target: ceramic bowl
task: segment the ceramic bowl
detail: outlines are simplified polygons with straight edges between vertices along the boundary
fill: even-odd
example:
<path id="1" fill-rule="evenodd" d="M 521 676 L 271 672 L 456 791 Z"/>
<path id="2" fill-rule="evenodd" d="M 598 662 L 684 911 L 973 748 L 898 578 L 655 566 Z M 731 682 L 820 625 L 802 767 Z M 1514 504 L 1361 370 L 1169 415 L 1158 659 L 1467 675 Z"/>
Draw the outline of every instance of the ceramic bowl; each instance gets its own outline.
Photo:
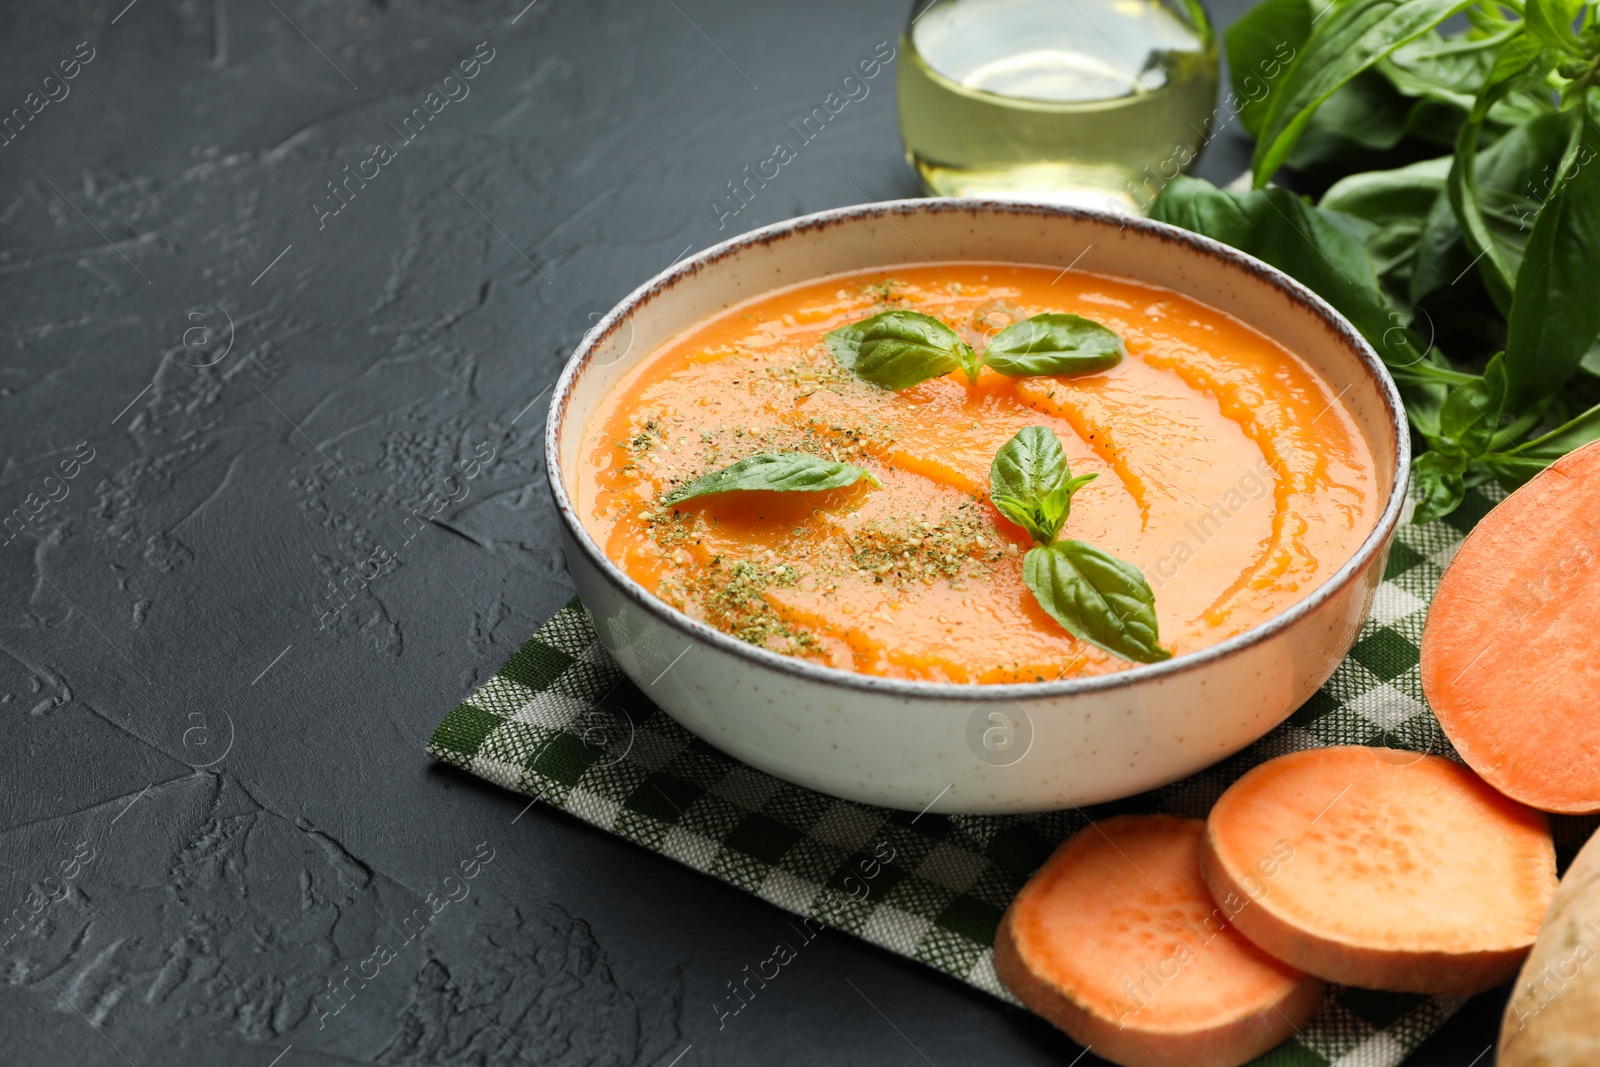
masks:
<path id="1" fill-rule="evenodd" d="M 565 555 L 580 598 L 593 617 L 600 639 L 638 688 L 688 730 L 736 759 L 794 783 L 865 804 L 950 813 L 1024 813 L 1117 799 L 1177 780 L 1240 750 L 1278 725 L 1321 685 L 1350 648 L 1371 605 L 1403 507 L 1410 447 L 1400 397 L 1377 356 L 1351 325 L 1309 290 L 1270 266 L 1206 238 L 1159 223 L 1071 208 L 969 199 L 919 199 L 842 208 L 798 218 L 730 239 L 675 265 L 634 291 L 584 337 L 554 388 L 546 432 L 549 483 L 562 521 Z M 1100 677 L 1028 684 L 974 685 L 895 680 L 843 671 L 758 649 L 682 614 L 651 595 L 608 559 L 580 522 L 571 493 L 582 433 L 602 397 L 627 370 L 682 330 L 736 303 L 789 284 L 832 273 L 929 261 L 982 260 L 1079 267 L 1170 288 L 1234 315 L 1300 354 L 1333 385 L 1372 449 L 1383 508 L 1373 531 L 1335 574 L 1300 602 L 1253 629 L 1198 652 Z"/>

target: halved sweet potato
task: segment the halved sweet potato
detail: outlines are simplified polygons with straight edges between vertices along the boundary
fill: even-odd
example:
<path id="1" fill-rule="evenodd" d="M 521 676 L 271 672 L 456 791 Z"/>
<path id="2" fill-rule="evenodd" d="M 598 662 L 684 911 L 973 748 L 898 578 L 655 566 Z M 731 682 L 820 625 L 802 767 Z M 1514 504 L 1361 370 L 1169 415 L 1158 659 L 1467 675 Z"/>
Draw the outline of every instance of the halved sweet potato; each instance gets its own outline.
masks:
<path id="1" fill-rule="evenodd" d="M 1600 651 L 1595 623 L 1600 604 L 1600 442 L 1563 456 L 1498 505 L 1475 527 L 1447 568 L 1429 611 L 1420 650 L 1423 692 L 1458 753 L 1483 778 L 1506 795 L 1546 811 L 1574 814 L 1600 812 L 1600 719 L 1594 694 L 1600 690 Z"/>
<path id="2" fill-rule="evenodd" d="M 1000 979 L 1031 1009 L 1103 1058 L 1128 1067 L 1236 1067 L 1281 1043 L 1312 1017 L 1322 1000 L 1323 984 L 1266 955 L 1232 930 L 1200 877 L 1196 851 L 1204 828 L 1202 821 L 1168 816 L 1120 816 L 1089 826 L 1062 844 L 1013 901 L 999 928 L 994 961 Z"/>
<path id="3" fill-rule="evenodd" d="M 1219 798 L 1208 818 L 1199 861 L 1205 880 L 1238 931 L 1273 956 L 1330 981 L 1399 992 L 1472 994 L 1507 981 L 1531 948 L 1556 885 L 1554 852 L 1546 815 L 1502 796 L 1467 769 L 1445 758 L 1391 749 L 1347 746 L 1295 752 L 1264 763 L 1245 774 Z"/>

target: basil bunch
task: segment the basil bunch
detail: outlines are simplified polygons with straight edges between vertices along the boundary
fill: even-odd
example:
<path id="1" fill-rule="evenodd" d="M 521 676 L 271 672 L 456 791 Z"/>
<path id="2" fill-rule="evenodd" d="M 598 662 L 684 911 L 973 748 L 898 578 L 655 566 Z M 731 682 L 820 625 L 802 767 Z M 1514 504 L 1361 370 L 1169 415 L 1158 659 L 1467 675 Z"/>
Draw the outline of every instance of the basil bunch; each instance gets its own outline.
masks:
<path id="1" fill-rule="evenodd" d="M 1097 475 L 1072 476 L 1058 437 L 1046 426 L 1025 427 L 997 452 L 990 471 L 990 499 L 1001 513 L 1027 531 L 1037 544 L 1024 555 L 1023 580 L 1043 610 L 1074 636 L 1119 657 L 1144 664 L 1171 658 L 1172 652 L 1160 646 L 1153 593 L 1138 568 L 1080 540 L 1056 540 L 1068 516 L 1072 494 Z"/>
<path id="2" fill-rule="evenodd" d="M 756 454 L 685 483 L 662 496 L 661 503 L 670 506 L 693 498 L 735 491 L 821 491 L 844 487 L 864 478 L 875 487 L 881 487 L 879 479 L 865 469 L 841 462 L 829 461 L 808 453 L 785 452 Z"/>
<path id="3" fill-rule="evenodd" d="M 1127 353 L 1121 337 L 1101 324 L 1073 314 L 1043 313 L 1008 325 L 992 338 L 981 356 L 950 327 L 932 316 L 909 310 L 890 310 L 828 332 L 824 338 L 836 360 L 860 379 L 890 390 L 901 390 L 960 369 L 973 382 L 984 365 L 1009 377 L 1079 374 L 1107 369 L 1118 364 Z"/>
<path id="4" fill-rule="evenodd" d="M 1251 193 L 1232 193 L 1183 177 L 1164 188 L 1151 216 L 1220 239 L 1295 276 L 1343 313 L 1379 352 L 1399 385 L 1413 426 L 1425 449 L 1414 459 L 1413 478 L 1422 495 L 1414 521 L 1436 519 L 1459 507 L 1467 487 L 1493 479 L 1512 489 L 1564 454 L 1600 436 L 1600 134 L 1592 123 L 1599 112 L 1600 30 L 1594 5 L 1575 0 L 1479 0 L 1263 0 L 1228 31 L 1227 49 L 1234 72 L 1274 70 L 1266 92 L 1239 110 L 1242 123 L 1256 136 Z M 1305 187 L 1327 188 L 1316 204 L 1267 183 L 1286 164 Z M 1444 36 L 1437 26 L 1462 12 L 1468 27 Z M 1292 64 L 1267 64 L 1284 43 L 1295 50 Z M 1378 170 L 1391 154 L 1422 161 Z"/>

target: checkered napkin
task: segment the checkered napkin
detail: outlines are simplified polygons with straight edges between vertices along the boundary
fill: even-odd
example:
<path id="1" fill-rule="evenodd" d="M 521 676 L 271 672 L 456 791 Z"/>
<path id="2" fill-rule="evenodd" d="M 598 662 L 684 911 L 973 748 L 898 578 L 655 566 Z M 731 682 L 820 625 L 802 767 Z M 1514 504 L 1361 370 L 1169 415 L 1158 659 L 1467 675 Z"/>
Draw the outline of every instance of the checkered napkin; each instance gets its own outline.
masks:
<path id="1" fill-rule="evenodd" d="M 743 765 L 689 734 L 636 690 L 599 644 L 588 615 L 575 598 L 546 623 L 493 677 L 447 716 L 428 743 L 428 753 L 803 915 L 923 963 L 1015 1004 L 994 974 L 991 943 L 1005 906 L 1058 843 L 1085 824 L 1077 811 L 1015 816 L 917 815 L 860 805 L 807 790 Z M 1136 798 L 1095 808 L 1094 815 L 1159 811 L 1202 818 L 1227 785 L 1255 764 L 1292 750 L 1356 742 L 1454 755 L 1423 699 L 1417 662 L 1425 609 L 1446 565 L 1467 531 L 1501 495 L 1491 489 L 1469 492 L 1464 506 L 1441 522 L 1400 528 L 1373 611 L 1350 655 L 1322 688 L 1284 724 L 1246 751 L 1200 774 Z M 1272 1067 L 1394 1067 L 1459 1007 L 1460 1000 L 1335 988 L 1303 1034 L 1256 1061 Z"/>

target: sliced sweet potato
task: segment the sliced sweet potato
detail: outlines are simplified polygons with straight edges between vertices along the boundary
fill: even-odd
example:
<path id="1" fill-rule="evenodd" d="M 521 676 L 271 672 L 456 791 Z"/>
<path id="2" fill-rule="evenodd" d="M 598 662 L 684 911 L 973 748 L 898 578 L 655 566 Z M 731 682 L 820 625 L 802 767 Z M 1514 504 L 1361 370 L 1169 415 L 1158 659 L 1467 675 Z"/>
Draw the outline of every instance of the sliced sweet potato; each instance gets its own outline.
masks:
<path id="1" fill-rule="evenodd" d="M 1198 869 L 1197 848 L 1205 825 L 1199 820 L 1162 816 L 1120 816 L 1089 826 L 1062 844 L 1015 898 L 999 926 L 994 963 L 1001 979 L 1028 1007 L 1106 1060 L 1129 1067 L 1235 1067 L 1278 1045 L 1311 1018 L 1322 1000 L 1323 984 L 1266 955 L 1234 932 L 1210 896 Z"/>
<path id="2" fill-rule="evenodd" d="M 1500 1067 L 1589 1067 L 1600 1062 L 1600 834 L 1594 835 L 1578 855 L 1563 878 L 1534 947 L 1516 982 L 1503 1019 L 1497 1062 Z"/>
<path id="3" fill-rule="evenodd" d="M 1594 623 L 1600 603 L 1600 446 L 1597 442 L 1562 457 L 1498 505 L 1475 527 L 1447 568 L 1429 611 L 1422 642 L 1421 673 L 1424 692 L 1444 731 L 1466 763 L 1504 794 L 1543 810 L 1564 813 L 1600 813 L 1600 721 L 1594 695 L 1600 687 L 1600 643 Z"/>
<path id="4" fill-rule="evenodd" d="M 1509 980 L 1531 947 L 1556 885 L 1554 852 L 1546 815 L 1500 795 L 1467 769 L 1445 758 L 1389 749 L 1348 746 L 1301 751 L 1271 760 L 1249 771 L 1221 796 L 1209 815 L 1200 854 L 1200 868 L 1211 891 L 1238 931 L 1268 953 L 1312 974 L 1346 984 L 1406 992 L 1472 994 Z"/>

